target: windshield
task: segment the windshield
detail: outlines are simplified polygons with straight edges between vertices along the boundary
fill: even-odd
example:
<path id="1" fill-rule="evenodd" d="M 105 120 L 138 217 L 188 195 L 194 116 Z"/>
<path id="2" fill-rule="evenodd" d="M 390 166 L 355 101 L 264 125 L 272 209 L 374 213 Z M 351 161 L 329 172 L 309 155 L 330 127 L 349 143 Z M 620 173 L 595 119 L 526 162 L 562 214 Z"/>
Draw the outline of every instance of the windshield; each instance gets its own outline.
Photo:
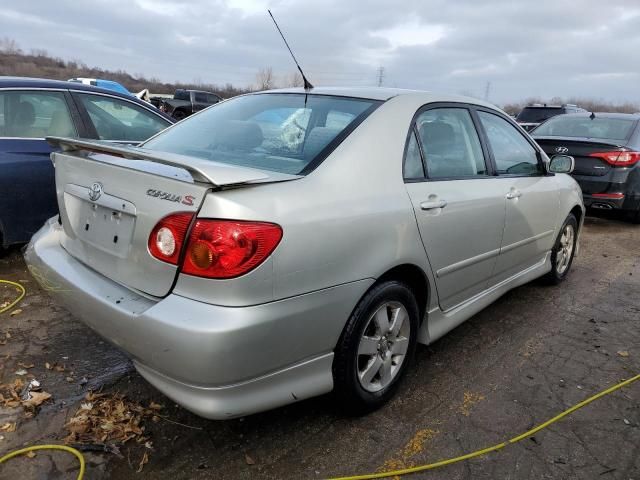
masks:
<path id="1" fill-rule="evenodd" d="M 518 115 L 516 119 L 518 122 L 525 123 L 540 123 L 552 117 L 563 113 L 561 108 L 555 107 L 525 107 Z"/>
<path id="2" fill-rule="evenodd" d="M 624 140 L 628 138 L 630 134 L 635 120 L 631 119 L 617 118 L 600 118 L 597 116 L 592 119 L 588 116 L 566 116 L 562 115 L 551 119 L 534 130 L 532 133 L 537 136 L 548 136 L 571 137 L 594 138 L 617 140 Z"/>
<path id="3" fill-rule="evenodd" d="M 291 174 L 305 174 L 316 164 L 314 160 L 323 158 L 382 102 L 373 100 L 302 94 L 256 94 L 238 97 L 218 104 L 182 122 L 145 143 L 142 147 L 162 151 L 187 155 L 213 161 Z"/>

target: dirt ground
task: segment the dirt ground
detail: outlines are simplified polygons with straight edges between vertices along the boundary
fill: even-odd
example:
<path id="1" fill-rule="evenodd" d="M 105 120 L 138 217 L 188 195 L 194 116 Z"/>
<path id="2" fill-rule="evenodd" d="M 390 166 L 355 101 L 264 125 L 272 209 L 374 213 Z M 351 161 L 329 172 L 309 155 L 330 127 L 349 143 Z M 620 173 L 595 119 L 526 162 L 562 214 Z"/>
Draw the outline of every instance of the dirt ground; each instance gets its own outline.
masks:
<path id="1" fill-rule="evenodd" d="M 61 443 L 68 433 L 64 425 L 80 407 L 88 390 L 125 394 L 127 399 L 145 406 L 160 404 L 159 416 L 143 418 L 142 443 L 131 440 L 119 448 L 121 453 L 84 452 L 89 466 L 85 479 L 246 479 L 319 478 L 396 469 L 452 457 L 509 439 L 604 388 L 640 372 L 640 227 L 618 220 L 588 217 L 582 238 L 582 250 L 566 283 L 556 288 L 535 282 L 514 290 L 430 347 L 419 347 L 413 368 L 397 397 L 381 410 L 361 418 L 349 418 L 326 396 L 246 418 L 222 422 L 203 420 L 180 408 L 143 381 L 123 355 L 50 300 L 29 275 L 17 248 L 0 260 L 0 278 L 20 282 L 28 289 L 16 315 L 0 314 L 0 383 L 37 378 L 43 390 L 51 394 L 30 419 L 21 408 L 0 408 L 0 453 L 36 443 Z M 640 479 L 640 381 L 602 399 L 527 440 L 487 456 L 406 478 L 425 479 Z M 0 466 L 0 479 L 72 479 L 78 470 L 75 458 L 64 453 L 39 452 L 35 458 L 20 457 Z M 136 473 L 146 452 L 149 461 Z"/>

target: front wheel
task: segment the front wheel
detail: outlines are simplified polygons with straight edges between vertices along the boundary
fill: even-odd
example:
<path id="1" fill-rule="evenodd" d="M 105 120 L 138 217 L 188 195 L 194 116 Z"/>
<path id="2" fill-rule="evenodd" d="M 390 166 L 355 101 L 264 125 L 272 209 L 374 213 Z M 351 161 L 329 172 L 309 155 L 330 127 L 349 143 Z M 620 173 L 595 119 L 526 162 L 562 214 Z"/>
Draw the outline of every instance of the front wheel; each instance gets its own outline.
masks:
<path id="1" fill-rule="evenodd" d="M 546 279 L 553 284 L 560 284 L 567 276 L 571 267 L 575 253 L 577 241 L 577 232 L 578 224 L 574 214 L 569 214 L 564 223 L 559 233 L 551 253 L 552 270 L 547 274 Z"/>
<path id="2" fill-rule="evenodd" d="M 335 391 L 342 405 L 349 413 L 360 414 L 373 410 L 383 405 L 392 397 L 412 358 L 415 351 L 419 318 L 418 307 L 412 291 L 405 284 L 395 281 L 388 281 L 376 286 L 363 297 L 350 317 L 336 347 L 333 368 Z"/>

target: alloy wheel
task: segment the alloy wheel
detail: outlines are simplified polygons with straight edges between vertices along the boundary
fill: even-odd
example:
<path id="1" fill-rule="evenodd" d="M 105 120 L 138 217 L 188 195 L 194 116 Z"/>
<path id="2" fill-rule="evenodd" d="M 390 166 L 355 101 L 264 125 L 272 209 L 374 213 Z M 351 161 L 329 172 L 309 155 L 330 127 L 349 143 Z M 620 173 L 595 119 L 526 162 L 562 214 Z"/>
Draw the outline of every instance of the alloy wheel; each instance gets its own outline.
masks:
<path id="1" fill-rule="evenodd" d="M 378 308 L 368 320 L 358 346 L 357 359 L 357 373 L 360 384 L 366 391 L 373 392 L 379 391 L 390 385 L 400 370 L 401 366 L 405 359 L 408 350 L 411 327 L 408 313 L 405 307 L 399 302 L 386 302 Z"/>

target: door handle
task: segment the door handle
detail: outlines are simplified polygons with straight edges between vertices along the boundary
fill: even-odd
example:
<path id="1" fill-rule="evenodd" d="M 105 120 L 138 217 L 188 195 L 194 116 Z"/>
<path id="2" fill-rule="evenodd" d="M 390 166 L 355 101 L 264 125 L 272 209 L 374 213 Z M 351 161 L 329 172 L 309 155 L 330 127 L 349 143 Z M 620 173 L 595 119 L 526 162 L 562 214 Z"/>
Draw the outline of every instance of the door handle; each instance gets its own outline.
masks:
<path id="1" fill-rule="evenodd" d="M 427 201 L 420 203 L 420 208 L 423 210 L 430 210 L 435 209 L 442 208 L 446 207 L 448 201 L 444 200 L 436 200 L 434 201 Z"/>
<path id="2" fill-rule="evenodd" d="M 514 199 L 518 198 L 522 196 L 522 194 L 519 190 L 515 189 L 511 189 L 506 195 L 506 198 L 509 199 Z"/>

